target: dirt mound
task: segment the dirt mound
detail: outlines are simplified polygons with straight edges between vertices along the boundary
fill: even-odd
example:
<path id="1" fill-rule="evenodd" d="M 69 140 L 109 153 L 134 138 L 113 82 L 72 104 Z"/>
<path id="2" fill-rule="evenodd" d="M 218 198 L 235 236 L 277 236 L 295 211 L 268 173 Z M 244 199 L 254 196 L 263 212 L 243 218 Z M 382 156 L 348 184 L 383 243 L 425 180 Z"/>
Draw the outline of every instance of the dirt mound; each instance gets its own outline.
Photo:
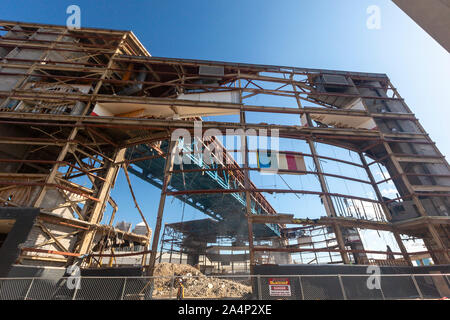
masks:
<path id="1" fill-rule="evenodd" d="M 177 281 L 172 279 L 182 278 L 185 289 L 185 297 L 223 298 L 224 297 L 242 297 L 251 294 L 251 286 L 246 285 L 239 282 L 217 277 L 208 277 L 204 275 L 197 269 L 188 265 L 179 264 L 161 263 L 155 267 L 154 275 L 158 277 L 168 277 L 155 279 L 154 296 L 175 296 L 178 289 Z M 173 289 L 171 289 L 172 285 L 173 280 Z"/>

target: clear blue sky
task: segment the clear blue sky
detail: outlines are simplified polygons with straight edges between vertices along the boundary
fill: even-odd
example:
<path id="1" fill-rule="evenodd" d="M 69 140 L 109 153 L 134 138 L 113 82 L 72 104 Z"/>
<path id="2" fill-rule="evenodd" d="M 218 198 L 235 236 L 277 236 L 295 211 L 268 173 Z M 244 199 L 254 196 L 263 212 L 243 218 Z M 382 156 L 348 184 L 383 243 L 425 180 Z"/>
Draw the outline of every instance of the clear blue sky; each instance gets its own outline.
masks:
<path id="1" fill-rule="evenodd" d="M 389 0 L 341 0 L 289 1 L 237 0 L 148 1 L 117 1 L 113 0 L 83 1 L 19 1 L 3 0 L 0 19 L 55 24 L 65 24 L 67 18 L 66 9 L 68 5 L 75 4 L 81 7 L 81 27 L 96 27 L 113 29 L 132 30 L 153 56 L 160 56 L 230 61 L 356 71 L 386 73 L 390 78 L 444 155 L 450 155 L 450 128 L 448 124 L 450 117 L 450 55 L 413 21 Z M 153 228 L 160 192 L 137 180 L 135 186 L 137 196 Z M 120 217 L 135 222 L 139 220 L 127 191 L 122 175 L 113 194 L 119 201 L 121 213 Z M 367 14 L 366 9 L 371 5 L 378 5 L 381 10 L 381 30 L 371 30 L 366 27 Z M 181 208 L 179 202 L 168 200 L 165 222 L 178 221 Z M 202 214 L 191 211 L 188 218 L 200 218 Z"/>

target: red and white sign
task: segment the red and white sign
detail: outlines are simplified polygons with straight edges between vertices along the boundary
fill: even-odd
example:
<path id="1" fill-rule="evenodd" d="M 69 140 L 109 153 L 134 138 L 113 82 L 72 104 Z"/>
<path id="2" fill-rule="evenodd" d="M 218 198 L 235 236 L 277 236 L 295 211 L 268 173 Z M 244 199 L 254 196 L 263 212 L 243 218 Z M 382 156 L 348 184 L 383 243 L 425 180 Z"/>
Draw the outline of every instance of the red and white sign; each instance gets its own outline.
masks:
<path id="1" fill-rule="evenodd" d="M 269 292 L 270 296 L 291 296 L 291 291 L 290 282 L 288 278 L 270 278 L 269 281 Z"/>

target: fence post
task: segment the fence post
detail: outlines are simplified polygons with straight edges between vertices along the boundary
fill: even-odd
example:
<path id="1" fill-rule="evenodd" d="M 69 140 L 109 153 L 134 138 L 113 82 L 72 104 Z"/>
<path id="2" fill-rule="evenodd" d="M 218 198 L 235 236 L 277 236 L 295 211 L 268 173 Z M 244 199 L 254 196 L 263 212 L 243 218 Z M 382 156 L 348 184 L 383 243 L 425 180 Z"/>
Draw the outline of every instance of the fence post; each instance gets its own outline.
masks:
<path id="1" fill-rule="evenodd" d="M 124 282 L 121 295 L 121 299 L 119 300 L 123 300 L 126 286 L 127 280 L 127 278 L 124 278 Z"/>
<path id="2" fill-rule="evenodd" d="M 172 297 L 174 286 L 174 275 L 171 276 L 171 281 L 170 294 L 169 298 L 172 299 Z"/>
<path id="3" fill-rule="evenodd" d="M 34 278 L 32 278 L 32 280 L 29 286 L 25 295 L 24 300 L 27 300 L 28 295 L 34 282 Z"/>
<path id="4" fill-rule="evenodd" d="M 262 300 L 262 291 L 261 280 L 261 276 L 259 275 L 257 275 L 258 292 L 258 299 L 261 300 Z"/>
<path id="5" fill-rule="evenodd" d="M 338 279 L 340 284 L 341 289 L 344 300 L 347 300 L 347 298 L 344 287 L 342 280 L 341 275 L 338 275 Z"/>
<path id="6" fill-rule="evenodd" d="M 384 293 L 382 289 L 381 283 L 382 277 L 382 275 L 379 275 L 380 279 L 380 290 L 382 297 L 383 300 L 386 300 Z"/>
<path id="7" fill-rule="evenodd" d="M 414 275 L 412 274 L 410 275 L 412 280 L 419 295 L 422 300 L 424 299 L 424 298 L 420 289 L 417 283 Z"/>
<path id="8" fill-rule="evenodd" d="M 73 301 L 74 299 L 75 301 L 76 297 L 78 290 L 78 283 L 77 283 L 74 289 L 74 293 L 72 299 Z M 80 287 L 81 285 L 81 276 L 79 279 Z"/>
<path id="9" fill-rule="evenodd" d="M 301 276 L 298 276 L 299 283 L 300 287 L 301 296 L 301 300 L 305 300 L 304 294 L 303 287 L 301 279 Z"/>

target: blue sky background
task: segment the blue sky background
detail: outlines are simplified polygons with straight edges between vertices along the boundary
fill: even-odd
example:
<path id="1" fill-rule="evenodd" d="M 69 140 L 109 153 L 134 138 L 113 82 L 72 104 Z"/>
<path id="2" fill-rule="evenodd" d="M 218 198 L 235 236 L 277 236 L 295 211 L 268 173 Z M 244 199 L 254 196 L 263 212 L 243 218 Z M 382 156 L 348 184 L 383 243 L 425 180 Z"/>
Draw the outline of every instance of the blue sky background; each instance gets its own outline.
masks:
<path id="1" fill-rule="evenodd" d="M 214 1 L 208 0 L 176 1 L 119 1 L 109 0 L 87 1 L 21 1 L 3 0 L 0 19 L 55 24 L 65 24 L 67 18 L 66 9 L 68 5 L 75 4 L 81 7 L 81 27 L 95 27 L 113 29 L 132 30 L 153 56 L 158 56 L 229 61 L 355 71 L 386 73 L 445 156 L 450 154 L 450 130 L 448 123 L 450 116 L 450 55 L 412 20 L 389 0 L 346 0 L 286 1 L 240 0 Z M 153 229 L 159 196 L 159 191 L 132 177 L 136 195 Z M 134 207 L 122 173 L 113 194 L 120 206 L 119 218 L 138 223 L 138 213 Z M 366 27 L 367 9 L 372 4 L 381 8 L 381 30 L 371 30 Z M 180 203 L 168 198 L 164 222 L 179 221 L 182 207 Z M 201 218 L 201 214 L 187 208 L 187 219 Z M 292 207 L 292 201 L 282 202 L 288 207 Z"/>

